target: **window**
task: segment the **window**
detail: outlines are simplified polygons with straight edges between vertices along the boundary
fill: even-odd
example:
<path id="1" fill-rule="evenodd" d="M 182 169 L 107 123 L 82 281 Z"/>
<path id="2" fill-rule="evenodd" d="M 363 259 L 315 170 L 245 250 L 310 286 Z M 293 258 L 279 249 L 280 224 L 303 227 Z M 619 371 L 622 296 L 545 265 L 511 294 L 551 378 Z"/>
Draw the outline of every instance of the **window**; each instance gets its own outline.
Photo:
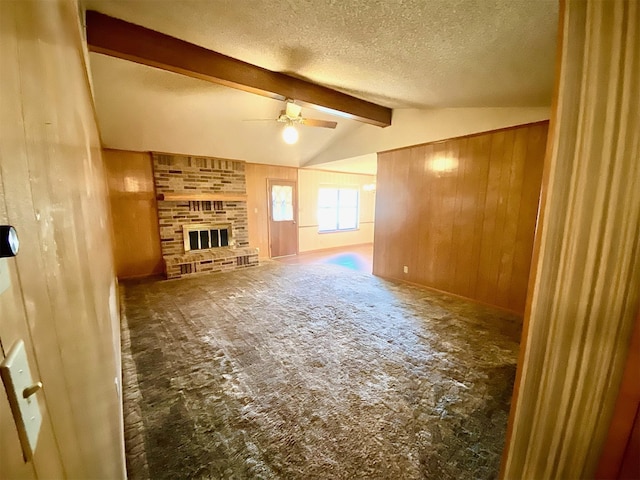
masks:
<path id="1" fill-rule="evenodd" d="M 272 185 L 272 189 L 271 193 L 272 199 L 272 221 L 293 221 L 293 187 L 286 185 Z"/>
<path id="2" fill-rule="evenodd" d="M 319 188 L 318 211 L 318 217 L 319 231 L 331 231 L 357 229 L 358 225 L 358 190 L 351 188 Z"/>

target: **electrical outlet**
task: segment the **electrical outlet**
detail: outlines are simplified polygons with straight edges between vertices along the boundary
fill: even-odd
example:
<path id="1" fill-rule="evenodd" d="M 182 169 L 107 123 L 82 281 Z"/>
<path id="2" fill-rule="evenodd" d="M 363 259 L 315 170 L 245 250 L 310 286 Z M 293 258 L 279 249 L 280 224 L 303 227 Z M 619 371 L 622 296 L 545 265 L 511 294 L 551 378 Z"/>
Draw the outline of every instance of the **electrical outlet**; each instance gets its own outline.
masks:
<path id="1" fill-rule="evenodd" d="M 408 274 L 409 271 L 408 266 L 405 265 L 403 268 L 404 273 L 407 274 Z"/>

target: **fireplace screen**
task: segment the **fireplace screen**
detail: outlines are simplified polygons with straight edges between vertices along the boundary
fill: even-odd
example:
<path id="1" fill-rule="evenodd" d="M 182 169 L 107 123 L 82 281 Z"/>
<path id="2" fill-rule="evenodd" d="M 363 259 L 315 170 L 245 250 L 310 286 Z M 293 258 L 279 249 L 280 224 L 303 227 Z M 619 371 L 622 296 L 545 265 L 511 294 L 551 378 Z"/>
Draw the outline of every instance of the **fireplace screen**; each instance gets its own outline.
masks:
<path id="1" fill-rule="evenodd" d="M 189 225 L 183 227 L 184 233 L 184 241 L 185 251 L 210 249 L 211 248 L 225 247 L 229 246 L 231 229 L 230 225 Z"/>

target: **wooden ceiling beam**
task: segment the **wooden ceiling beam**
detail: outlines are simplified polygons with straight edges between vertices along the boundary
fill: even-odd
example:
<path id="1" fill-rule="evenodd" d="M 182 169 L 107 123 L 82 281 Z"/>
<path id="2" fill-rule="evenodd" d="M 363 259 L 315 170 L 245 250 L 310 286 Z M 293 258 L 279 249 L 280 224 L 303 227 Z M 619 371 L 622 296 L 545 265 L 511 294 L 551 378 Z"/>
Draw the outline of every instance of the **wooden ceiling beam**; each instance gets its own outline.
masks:
<path id="1" fill-rule="evenodd" d="M 90 51 L 123 59 L 223 85 L 280 100 L 293 99 L 304 105 L 320 109 L 336 115 L 383 127 L 391 125 L 392 110 L 388 108 L 300 79 L 281 73 L 268 70 L 224 55 L 185 41 L 118 19 L 93 11 L 86 11 L 88 47 Z"/>

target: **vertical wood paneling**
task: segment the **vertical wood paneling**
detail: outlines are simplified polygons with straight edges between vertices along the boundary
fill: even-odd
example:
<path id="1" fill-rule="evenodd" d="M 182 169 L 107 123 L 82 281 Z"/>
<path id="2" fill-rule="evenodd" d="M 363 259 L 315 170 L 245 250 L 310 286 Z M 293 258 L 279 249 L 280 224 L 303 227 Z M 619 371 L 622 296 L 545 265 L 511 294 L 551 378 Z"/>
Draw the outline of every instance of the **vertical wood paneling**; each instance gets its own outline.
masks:
<path id="1" fill-rule="evenodd" d="M 17 271 L 15 264 L 15 258 L 1 258 L 2 267 L 7 269 L 10 283 L 9 288 L 0 294 L 0 310 L 2 314 L 0 325 L 0 361 L 4 360 L 5 354 L 15 342 L 21 339 L 25 342 L 25 347 L 33 377 L 39 381 L 40 374 L 35 361 L 32 343 L 29 338 L 29 333 L 26 314 L 23 306 Z M 51 468 L 52 475 L 62 476 L 63 472 L 59 457 L 59 452 L 55 443 L 53 448 L 39 450 L 33 461 L 25 463 L 17 430 L 7 397 L 4 392 L 0 392 L 0 478 L 8 478 L 33 479 L 37 478 L 34 465 L 40 463 L 40 457 L 55 459 L 58 463 L 57 468 Z M 37 396 L 43 416 L 42 429 L 40 433 L 40 441 L 51 441 L 53 437 L 47 411 L 47 407 L 42 395 Z M 5 207 L 5 201 L 2 182 L 0 177 L 0 224 L 5 225 L 9 223 Z M 1 27 L 5 27 L 6 18 L 0 17 Z M 1 44 L 0 54 L 4 54 L 6 44 Z M 3 121 L 7 112 L 3 110 L 0 114 Z"/>
<path id="2" fill-rule="evenodd" d="M 534 124 L 382 153 L 378 156 L 377 196 L 374 253 L 374 273 L 380 276 L 405 280 L 523 313 L 530 264 L 548 122 Z M 403 274 L 405 264 L 410 272 Z"/>
<path id="3" fill-rule="evenodd" d="M 516 252 L 512 266 L 512 293 L 510 297 L 510 308 L 515 309 L 517 305 L 525 304 L 531 260 L 534 238 L 530 234 L 535 228 L 538 210 L 538 203 L 524 201 L 521 205 L 515 244 Z M 527 144 L 527 157 L 544 158 L 547 129 L 547 125 L 539 125 L 531 129 Z M 523 182 L 522 198 L 532 198 L 537 194 L 539 187 L 531 182 Z M 542 177 L 543 162 L 535 162 L 528 166 L 530 174 L 536 177 Z"/>
<path id="4" fill-rule="evenodd" d="M 146 276 L 163 273 L 163 267 L 158 228 L 158 220 L 151 155 L 145 152 L 135 152 L 105 149 L 103 153 L 107 175 L 114 241 L 114 254 L 117 278 L 129 278 Z"/>
<path id="5" fill-rule="evenodd" d="M 598 458 L 607 440 L 607 431 L 629 351 L 629 341 L 640 304 L 640 162 L 640 67 L 640 4 L 628 1 L 567 0 L 561 3 L 559 70 L 550 131 L 552 137 L 545 160 L 539 224 L 534 245 L 534 264 L 528 293 L 520 358 L 514 391 L 502 474 L 503 478 L 593 478 Z"/>
<path id="6" fill-rule="evenodd" d="M 495 254 L 499 217 L 498 207 L 500 203 L 500 190 L 502 170 L 501 154 L 507 141 L 505 131 L 498 131 L 491 136 L 491 144 L 489 154 L 491 160 L 489 163 L 485 201 L 483 208 L 484 213 L 480 243 L 480 254 L 479 265 L 477 273 L 476 298 L 492 299 L 487 303 L 495 303 L 494 294 L 496 290 L 499 265 Z"/>
<path id="7" fill-rule="evenodd" d="M 408 174 L 410 177 L 414 177 L 422 175 L 422 161 L 424 158 L 424 149 L 416 149 L 415 151 L 411 152 L 412 160 L 409 165 L 409 170 Z M 417 241 L 410 244 L 408 254 L 409 258 L 421 259 L 420 252 L 421 254 L 420 243 Z M 413 221 L 411 221 L 412 228 L 409 234 L 416 239 L 420 238 L 425 233 L 420 231 L 420 223 Z M 421 192 L 415 189 L 412 184 L 410 192 L 408 191 L 410 197 L 414 197 L 421 202 L 425 201 L 425 192 Z M 403 265 L 405 261 L 403 258 Z"/>
<path id="8" fill-rule="evenodd" d="M 478 274 L 480 267 L 482 248 L 483 229 L 486 211 L 484 207 L 487 195 L 490 162 L 490 155 L 492 142 L 490 137 L 486 136 L 478 136 L 470 139 L 470 145 L 474 146 L 471 158 L 474 165 L 476 182 L 472 185 L 476 195 L 474 205 L 475 209 L 474 216 L 474 229 L 472 245 L 472 258 L 471 271 L 476 273 L 474 277 L 473 273 L 469 276 L 468 282 L 469 288 L 469 297 L 473 298 L 477 298 L 478 294 Z"/>
<path id="9" fill-rule="evenodd" d="M 374 230 L 374 274 L 376 270 L 386 272 L 386 276 L 397 278 L 402 275 L 402 268 L 409 259 L 408 251 L 416 235 L 415 224 L 407 221 L 410 212 L 407 208 L 410 197 L 407 190 L 409 170 L 409 162 L 396 161 L 397 152 L 389 152 L 390 162 L 378 162 L 378 179 L 381 175 L 389 181 L 377 182 L 376 205 L 376 226 Z M 404 225 L 411 225 L 412 231 L 407 233 L 407 239 L 401 247 L 386 240 L 392 238 L 397 238 Z M 378 227 L 379 221 L 384 225 L 383 229 Z"/>
<path id="10" fill-rule="evenodd" d="M 512 275 L 516 252 L 516 239 L 518 223 L 521 210 L 521 199 L 525 177 L 526 145 L 526 138 L 529 133 L 520 129 L 513 131 L 514 137 L 513 147 L 507 172 L 508 176 L 508 185 L 505 197 L 504 216 L 503 227 L 501 231 L 502 245 L 499 266 L 499 272 L 496 304 L 509 307 L 513 293 L 511 286 L 516 282 Z M 532 202 L 538 204 L 539 192 L 539 184 Z M 528 234 L 533 238 L 535 231 L 531 230 Z M 542 165 L 543 157 L 539 157 Z M 523 311 L 524 304 L 520 307 Z M 527 256 L 531 257 L 531 251 Z"/>
<path id="11" fill-rule="evenodd" d="M 393 210 L 389 214 L 398 220 L 398 225 L 396 229 L 402 228 L 402 223 L 409 224 L 412 231 L 409 235 L 416 235 L 413 244 L 418 253 L 415 257 L 417 261 L 417 270 L 415 274 L 418 282 L 425 282 L 433 276 L 433 240 L 431 226 L 433 222 L 433 217 L 429 216 L 420 220 L 420 212 L 429 211 L 433 193 L 431 188 L 422 189 L 414 188 L 414 199 L 420 210 L 415 210 L 415 220 L 409 223 L 399 215 L 406 215 L 408 206 L 405 202 L 402 206 L 402 213 L 398 212 L 395 216 Z M 427 163 L 433 152 L 434 145 L 428 145 L 422 147 L 418 147 L 413 151 L 414 161 L 418 167 L 418 173 L 414 178 L 419 181 L 415 182 L 415 188 L 424 184 L 428 163 Z M 381 198 L 392 198 L 394 190 L 403 186 L 393 182 L 379 182 L 379 188 L 386 192 Z M 379 170 L 383 165 L 386 169 L 385 178 L 393 174 L 393 164 L 400 160 L 401 152 L 393 152 L 394 162 L 378 162 Z M 379 242 L 374 242 L 374 252 L 382 254 L 378 249 L 386 244 L 382 230 L 377 230 L 382 236 Z M 397 265 L 389 254 L 390 265 Z M 386 184 L 393 187 L 391 189 L 385 188 Z M 396 275 L 401 275 L 403 271 L 398 271 Z"/>
<path id="12" fill-rule="evenodd" d="M 0 478 L 22 478 L 33 467 L 38 478 L 125 478 L 122 424 L 121 397 L 115 382 L 120 378 L 119 327 L 106 180 L 86 67 L 77 2 L 63 0 L 47 2 L 0 2 L 0 120 L 0 182 L 2 186 L 0 216 L 19 230 L 20 252 L 10 263 L 12 287 L 2 294 L 0 328 L 2 348 L 7 350 L 18 337 L 26 341 L 35 372 L 45 387 L 37 394 L 45 409 L 45 423 L 32 465 L 24 466 L 21 458 L 16 458 L 15 435 L 5 436 L 14 426 L 5 423 L 7 416 L 1 412 Z M 0 409 L 7 408 L 3 400 Z"/>
<path id="13" fill-rule="evenodd" d="M 444 242 L 444 235 L 449 221 L 442 209 L 442 198 L 448 195 L 445 183 L 441 177 L 438 182 L 433 182 L 431 185 L 429 224 L 428 235 L 432 243 L 428 258 L 429 264 L 429 269 L 435 282 L 441 282 L 444 271 L 441 264 L 435 259 L 443 259 L 446 254 L 447 246 Z M 413 224 L 420 221 L 425 212 L 417 212 L 412 206 L 414 196 L 410 195 L 406 202 L 406 208 L 408 209 L 410 221 Z M 443 156 L 445 152 L 445 148 L 444 144 L 436 144 L 434 147 L 433 157 L 427 161 Z M 409 275 L 412 276 L 417 272 L 413 272 L 411 267 L 412 257 L 405 259 L 405 263 L 409 268 Z M 414 185 L 412 191 L 419 191 L 422 185 Z M 408 182 L 412 182 L 412 177 L 409 173 L 407 180 Z M 403 231 L 401 226 L 399 231 Z"/>
<path id="14" fill-rule="evenodd" d="M 298 177 L 297 168 L 293 167 L 288 167 L 247 163 L 245 167 L 247 199 L 247 203 L 249 238 L 249 246 L 259 248 L 259 254 L 261 258 L 265 258 L 269 256 L 269 241 L 268 226 L 269 220 L 267 179 L 277 179 L 288 180 L 297 182 Z"/>
<path id="15" fill-rule="evenodd" d="M 475 155 L 477 155 L 476 146 L 473 142 L 474 138 L 460 140 L 466 152 L 458 166 L 461 176 L 456 195 L 459 200 L 459 209 L 452 214 L 456 217 L 456 222 L 460 235 L 457 245 L 461 248 L 457 251 L 452 251 L 452 255 L 455 260 L 455 280 L 457 288 L 456 292 L 470 298 L 471 282 L 474 272 L 472 268 L 474 235 L 475 213 L 474 199 L 476 188 L 480 188 L 475 183 L 476 160 Z M 447 142 L 447 148 L 439 154 L 449 159 L 449 151 L 452 142 Z M 442 278 L 436 278 L 436 284 L 446 286 Z M 435 257 L 435 262 L 441 262 L 442 254 Z M 441 211 L 440 215 L 447 217 L 449 212 Z M 442 268 L 445 275 L 448 270 L 446 264 Z M 447 244 L 444 248 L 451 250 L 452 244 Z M 445 178 L 451 174 L 447 173 L 441 176 Z"/>

